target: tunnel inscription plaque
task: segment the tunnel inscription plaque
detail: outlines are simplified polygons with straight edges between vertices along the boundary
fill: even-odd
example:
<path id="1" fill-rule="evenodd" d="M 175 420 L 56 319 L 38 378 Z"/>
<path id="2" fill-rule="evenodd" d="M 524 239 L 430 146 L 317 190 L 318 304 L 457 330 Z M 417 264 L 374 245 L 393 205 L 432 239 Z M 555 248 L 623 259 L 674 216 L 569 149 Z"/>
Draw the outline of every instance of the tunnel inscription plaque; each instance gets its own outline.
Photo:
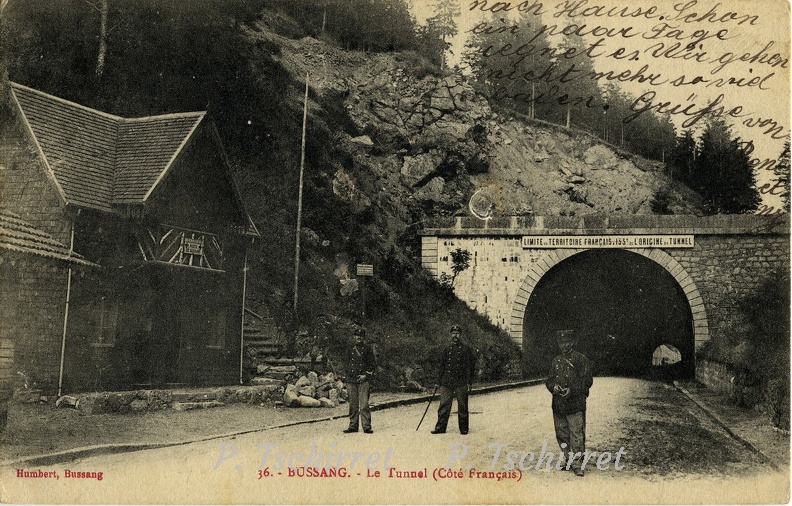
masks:
<path id="1" fill-rule="evenodd" d="M 580 235 L 561 236 L 555 235 L 523 236 L 521 241 L 523 249 L 534 249 L 585 248 L 589 249 L 604 248 L 691 248 L 695 246 L 694 235 Z"/>

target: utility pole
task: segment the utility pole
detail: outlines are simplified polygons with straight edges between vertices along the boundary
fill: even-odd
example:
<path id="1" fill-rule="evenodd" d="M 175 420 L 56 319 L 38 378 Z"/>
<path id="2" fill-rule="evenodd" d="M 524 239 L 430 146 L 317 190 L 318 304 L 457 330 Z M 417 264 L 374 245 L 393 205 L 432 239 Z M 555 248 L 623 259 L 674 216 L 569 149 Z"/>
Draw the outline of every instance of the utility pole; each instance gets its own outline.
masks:
<path id="1" fill-rule="evenodd" d="M 535 91 L 535 82 L 531 83 L 532 96 L 530 108 L 530 116 L 533 120 L 536 116 L 535 107 L 536 102 Z"/>
<path id="2" fill-rule="evenodd" d="M 305 88 L 304 109 L 302 131 L 301 154 L 301 159 L 299 177 L 297 218 L 295 252 L 294 279 L 293 310 L 296 317 L 298 305 L 298 289 L 299 269 L 301 224 L 302 206 L 303 182 L 305 157 L 306 134 L 308 101 L 309 79 L 309 75 L 306 73 Z"/>

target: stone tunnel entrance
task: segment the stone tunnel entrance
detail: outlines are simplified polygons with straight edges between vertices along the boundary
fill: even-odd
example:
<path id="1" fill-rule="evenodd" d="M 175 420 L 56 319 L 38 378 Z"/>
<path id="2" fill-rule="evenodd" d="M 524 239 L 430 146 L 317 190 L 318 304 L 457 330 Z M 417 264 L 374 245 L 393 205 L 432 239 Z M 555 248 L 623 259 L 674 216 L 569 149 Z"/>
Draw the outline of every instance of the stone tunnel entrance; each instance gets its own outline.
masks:
<path id="1" fill-rule="evenodd" d="M 577 349 L 591 359 L 595 374 L 668 379 L 692 378 L 695 373 L 693 317 L 684 292 L 671 274 L 658 264 L 643 256 L 626 250 L 609 249 L 584 251 L 569 257 L 551 268 L 536 285 L 526 305 L 523 327 L 524 368 L 527 375 L 544 374 L 552 359 L 558 352 L 554 336 L 556 330 L 573 329 L 578 337 Z M 662 345 L 678 351 L 682 360 L 657 360 L 656 350 Z"/>

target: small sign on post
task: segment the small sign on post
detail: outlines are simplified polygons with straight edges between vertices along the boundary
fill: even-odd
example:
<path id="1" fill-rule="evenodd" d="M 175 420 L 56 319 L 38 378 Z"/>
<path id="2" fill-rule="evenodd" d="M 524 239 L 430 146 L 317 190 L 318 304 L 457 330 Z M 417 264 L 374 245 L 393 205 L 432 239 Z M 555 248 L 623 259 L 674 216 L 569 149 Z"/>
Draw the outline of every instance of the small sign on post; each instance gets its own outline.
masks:
<path id="1" fill-rule="evenodd" d="M 373 264 L 357 264 L 356 269 L 357 276 L 373 277 L 374 275 Z"/>
<path id="2" fill-rule="evenodd" d="M 357 276 L 362 278 L 374 276 L 374 270 L 372 264 L 356 264 L 356 272 Z M 366 315 L 366 293 L 365 286 L 366 284 L 364 279 L 360 279 L 360 283 L 362 295 L 362 318 L 363 324 L 365 327 Z"/>

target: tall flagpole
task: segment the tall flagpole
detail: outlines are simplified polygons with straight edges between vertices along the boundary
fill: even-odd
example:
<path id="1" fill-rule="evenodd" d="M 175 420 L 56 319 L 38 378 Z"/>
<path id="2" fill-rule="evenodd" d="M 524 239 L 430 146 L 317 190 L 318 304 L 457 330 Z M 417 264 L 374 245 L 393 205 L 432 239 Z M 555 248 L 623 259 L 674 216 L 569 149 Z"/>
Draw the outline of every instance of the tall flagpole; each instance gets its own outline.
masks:
<path id="1" fill-rule="evenodd" d="M 240 360 L 239 379 L 239 383 L 243 385 L 244 367 L 244 323 L 245 317 L 246 295 L 246 290 L 248 266 L 248 257 L 247 244 L 244 258 L 243 273 L 242 298 L 241 320 L 240 343 Z"/>
<path id="2" fill-rule="evenodd" d="M 300 246 L 301 225 L 302 205 L 303 180 L 305 157 L 306 134 L 307 116 L 308 100 L 309 82 L 309 75 L 306 73 L 304 108 L 302 131 L 301 158 L 299 180 L 297 217 L 295 251 L 294 284 L 293 309 L 296 317 L 298 305 L 298 288 L 299 268 Z"/>

